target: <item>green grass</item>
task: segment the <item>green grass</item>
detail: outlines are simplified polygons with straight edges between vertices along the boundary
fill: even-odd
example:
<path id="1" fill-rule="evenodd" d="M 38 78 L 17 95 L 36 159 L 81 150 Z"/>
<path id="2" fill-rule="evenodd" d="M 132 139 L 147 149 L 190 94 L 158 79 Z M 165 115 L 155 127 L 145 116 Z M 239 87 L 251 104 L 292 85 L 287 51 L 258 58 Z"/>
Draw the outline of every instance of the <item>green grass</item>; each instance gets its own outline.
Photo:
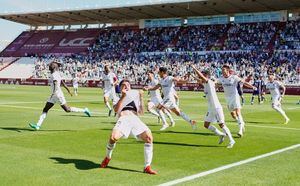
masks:
<path id="1" fill-rule="evenodd" d="M 160 173 L 156 176 L 143 174 L 143 144 L 131 138 L 127 140 L 121 140 L 117 145 L 109 168 L 105 169 L 98 168 L 105 154 L 106 143 L 115 122 L 115 117 L 106 117 L 107 111 L 102 100 L 102 91 L 98 89 L 81 88 L 79 97 L 71 97 L 66 94 L 66 98 L 70 105 L 78 107 L 87 107 L 96 114 L 89 118 L 77 113 L 66 113 L 57 105 L 49 113 L 40 131 L 31 131 L 28 126 L 28 122 L 36 122 L 49 95 L 49 87 L 0 85 L 0 179 L 0 185 L 152 185 L 156 185 L 249 158 L 300 143 L 300 106 L 296 104 L 300 96 L 285 96 L 283 107 L 292 121 L 287 125 L 283 125 L 283 120 L 278 113 L 271 108 L 269 100 L 262 105 L 248 105 L 250 95 L 246 95 L 247 103 L 243 109 L 243 115 L 247 125 L 245 137 L 236 139 L 236 144 L 233 149 L 226 149 L 227 139 L 223 145 L 217 145 L 218 138 L 202 127 L 203 118 L 206 113 L 206 101 L 199 92 L 179 92 L 182 110 L 192 118 L 199 121 L 198 131 L 194 132 L 184 121 L 176 116 L 176 127 L 169 129 L 165 132 L 159 132 L 160 127 L 156 118 L 147 113 L 141 118 L 152 130 L 154 137 L 154 151 L 153 168 Z M 298 185 L 300 178 L 300 150 L 296 149 L 226 170 L 184 183 L 184 185 Z M 236 123 L 231 118 L 225 106 L 223 104 L 227 124 L 236 138 L 237 129 Z M 220 101 L 224 104 L 224 96 L 220 93 Z"/>

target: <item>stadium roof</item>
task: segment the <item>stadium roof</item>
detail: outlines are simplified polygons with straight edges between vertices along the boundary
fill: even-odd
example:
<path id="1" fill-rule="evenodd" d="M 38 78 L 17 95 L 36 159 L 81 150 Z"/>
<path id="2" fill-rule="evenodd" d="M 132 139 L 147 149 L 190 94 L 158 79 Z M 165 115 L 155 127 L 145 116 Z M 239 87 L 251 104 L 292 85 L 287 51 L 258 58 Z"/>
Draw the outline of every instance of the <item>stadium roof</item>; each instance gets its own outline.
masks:
<path id="1" fill-rule="evenodd" d="M 0 18 L 11 21 L 27 25 L 34 26 L 70 25 L 90 24 L 111 23 L 122 23 L 135 22 L 140 19 L 154 19 L 163 18 L 182 17 L 199 16 L 216 15 L 240 13 L 271 11 L 300 9 L 300 0 L 188 0 L 186 1 L 175 1 L 172 3 L 166 3 L 138 5 L 119 7 L 104 7 L 93 9 L 70 10 L 46 12 L 19 13 L 17 14 L 4 14 L 0 15 Z"/>

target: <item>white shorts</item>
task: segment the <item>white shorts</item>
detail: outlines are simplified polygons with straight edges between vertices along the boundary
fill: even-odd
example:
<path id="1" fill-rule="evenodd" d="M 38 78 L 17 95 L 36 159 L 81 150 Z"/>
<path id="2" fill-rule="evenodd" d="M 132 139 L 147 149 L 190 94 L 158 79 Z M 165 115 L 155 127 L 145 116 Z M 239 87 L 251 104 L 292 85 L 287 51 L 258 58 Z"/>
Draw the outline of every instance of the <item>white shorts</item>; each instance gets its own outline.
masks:
<path id="1" fill-rule="evenodd" d="M 274 96 L 276 97 L 272 97 L 272 105 L 277 106 L 281 106 L 281 97 L 279 96 Z"/>
<path id="2" fill-rule="evenodd" d="M 78 83 L 77 85 L 73 85 L 74 90 L 75 89 L 78 89 Z"/>
<path id="3" fill-rule="evenodd" d="M 152 97 L 150 101 L 151 102 L 153 103 L 156 108 L 159 104 L 161 104 L 163 100 L 161 99 L 163 98 L 156 97 Z"/>
<path id="4" fill-rule="evenodd" d="M 111 90 L 104 90 L 104 97 L 108 97 L 109 99 L 114 100 L 116 96 L 115 90 L 113 89 L 109 89 Z"/>
<path id="5" fill-rule="evenodd" d="M 59 105 L 65 105 L 66 104 L 66 100 L 63 94 L 61 95 L 57 95 L 53 94 L 55 95 L 51 95 L 51 97 L 46 101 L 54 104 L 58 102 L 61 104 Z"/>
<path id="6" fill-rule="evenodd" d="M 117 121 L 117 122 L 114 127 L 113 130 L 117 130 L 121 132 L 123 134 L 123 138 L 128 138 L 130 134 L 131 135 L 135 137 L 146 131 L 151 131 L 139 118 L 138 116 L 134 115 L 124 115 L 126 116 L 121 116 Z"/>
<path id="7" fill-rule="evenodd" d="M 227 106 L 230 112 L 236 109 L 241 109 L 242 107 L 240 102 L 240 98 L 241 97 L 237 96 L 229 99 L 227 99 Z"/>
<path id="8" fill-rule="evenodd" d="M 176 103 L 175 98 L 164 98 L 162 102 L 160 104 L 164 106 L 166 108 L 170 109 L 174 109 L 174 108 L 178 109 L 178 107 Z"/>
<path id="9" fill-rule="evenodd" d="M 224 115 L 223 110 L 222 108 L 217 108 L 213 110 L 208 110 L 207 115 L 206 113 L 205 119 L 204 121 L 212 123 L 216 123 L 216 122 L 220 124 L 223 123 L 225 123 Z"/>

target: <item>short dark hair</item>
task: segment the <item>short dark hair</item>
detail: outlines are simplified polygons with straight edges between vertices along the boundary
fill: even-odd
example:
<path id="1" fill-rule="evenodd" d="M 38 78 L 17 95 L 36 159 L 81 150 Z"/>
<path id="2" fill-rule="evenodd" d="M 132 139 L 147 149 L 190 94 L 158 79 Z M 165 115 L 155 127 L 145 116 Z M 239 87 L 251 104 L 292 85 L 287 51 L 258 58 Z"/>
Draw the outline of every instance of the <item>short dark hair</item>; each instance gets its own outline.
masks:
<path id="1" fill-rule="evenodd" d="M 119 84 L 120 88 L 122 84 L 126 82 L 130 83 L 130 81 L 126 79 L 123 79 Z"/>
<path id="2" fill-rule="evenodd" d="M 209 77 L 211 76 L 211 74 L 210 70 L 206 69 L 208 70 L 204 70 L 201 72 Z"/>
<path id="3" fill-rule="evenodd" d="M 224 64 L 222 68 L 225 68 L 229 70 L 230 68 L 230 66 L 225 64 L 225 66 Z"/>
<path id="4" fill-rule="evenodd" d="M 167 73 L 168 69 L 165 67 L 160 67 L 159 70 L 160 72 Z"/>
<path id="5" fill-rule="evenodd" d="M 149 73 L 153 74 L 155 73 L 151 70 L 148 70 L 147 73 Z"/>

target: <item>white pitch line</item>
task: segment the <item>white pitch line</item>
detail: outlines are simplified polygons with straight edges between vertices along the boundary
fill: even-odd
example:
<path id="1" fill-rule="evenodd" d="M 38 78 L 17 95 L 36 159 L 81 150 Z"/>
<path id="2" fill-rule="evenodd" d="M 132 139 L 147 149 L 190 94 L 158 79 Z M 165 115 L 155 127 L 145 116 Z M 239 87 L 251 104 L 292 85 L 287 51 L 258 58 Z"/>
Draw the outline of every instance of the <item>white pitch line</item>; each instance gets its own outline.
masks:
<path id="1" fill-rule="evenodd" d="M 277 154 L 294 149 L 299 148 L 300 146 L 300 144 L 296 144 L 285 148 L 274 151 L 264 154 L 257 156 L 244 160 L 234 163 L 225 165 L 220 167 L 196 174 L 178 179 L 161 184 L 158 186 L 170 186 L 185 182 L 189 181 L 202 177 L 218 172 L 229 169 L 235 167 L 245 164 L 264 158 Z"/>

